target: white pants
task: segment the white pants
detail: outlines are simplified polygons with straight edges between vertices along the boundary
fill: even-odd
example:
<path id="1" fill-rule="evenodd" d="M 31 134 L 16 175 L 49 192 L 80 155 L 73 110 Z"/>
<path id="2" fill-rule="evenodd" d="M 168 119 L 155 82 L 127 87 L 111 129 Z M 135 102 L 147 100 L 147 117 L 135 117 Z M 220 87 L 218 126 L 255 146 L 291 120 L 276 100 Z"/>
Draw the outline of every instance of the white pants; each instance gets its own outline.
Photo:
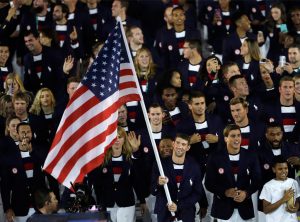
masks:
<path id="1" fill-rule="evenodd" d="M 151 193 L 146 199 L 145 197 L 146 204 L 149 210 L 149 214 L 150 212 L 152 222 L 157 222 L 157 216 L 154 212 L 154 209 L 156 200 L 156 196 L 153 196 Z"/>
<path id="2" fill-rule="evenodd" d="M 135 204 L 134 206 L 126 207 L 119 207 L 107 208 L 107 212 L 108 210 L 110 213 L 111 221 L 114 222 L 134 222 L 135 218 Z"/>
<path id="3" fill-rule="evenodd" d="M 27 216 L 17 216 L 14 218 L 14 222 L 26 222 L 26 221 L 31 215 L 35 213 L 35 212 L 34 208 L 30 208 L 28 213 Z"/>
<path id="4" fill-rule="evenodd" d="M 247 220 L 243 220 L 240 216 L 238 210 L 239 209 L 234 209 L 234 211 L 231 217 L 227 220 L 217 219 L 218 222 L 253 222 L 254 220 L 254 218 Z"/>

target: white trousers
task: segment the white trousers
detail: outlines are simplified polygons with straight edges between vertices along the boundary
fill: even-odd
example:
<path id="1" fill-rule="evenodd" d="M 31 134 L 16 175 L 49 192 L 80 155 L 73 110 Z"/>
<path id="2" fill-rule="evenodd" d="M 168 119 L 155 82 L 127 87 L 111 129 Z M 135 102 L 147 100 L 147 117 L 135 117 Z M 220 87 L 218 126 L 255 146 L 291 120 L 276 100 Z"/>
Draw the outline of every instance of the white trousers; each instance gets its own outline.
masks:
<path id="1" fill-rule="evenodd" d="M 130 206 L 128 207 L 119 207 L 107 208 L 107 212 L 108 210 L 110 213 L 111 221 L 114 222 L 134 222 L 135 220 L 135 206 Z"/>
<path id="2" fill-rule="evenodd" d="M 234 211 L 231 217 L 227 220 L 217 219 L 218 222 L 253 222 L 254 220 L 254 218 L 247 220 L 243 220 L 240 216 L 238 210 L 239 209 L 234 209 Z"/>

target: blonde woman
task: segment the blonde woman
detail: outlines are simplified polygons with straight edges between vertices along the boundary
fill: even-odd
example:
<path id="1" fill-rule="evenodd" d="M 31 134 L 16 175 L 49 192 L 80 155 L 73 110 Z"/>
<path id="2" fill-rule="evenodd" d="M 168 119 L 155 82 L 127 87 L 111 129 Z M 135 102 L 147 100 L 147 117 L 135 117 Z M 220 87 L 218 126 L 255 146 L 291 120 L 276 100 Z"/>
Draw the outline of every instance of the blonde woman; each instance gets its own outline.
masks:
<path id="1" fill-rule="evenodd" d="M 158 75 L 157 74 L 157 67 L 155 63 L 154 65 L 153 59 L 151 53 L 149 49 L 143 47 L 137 51 L 136 55 L 134 59 L 134 63 L 141 90 L 146 101 L 151 103 L 154 91 L 157 84 L 157 79 Z"/>
<path id="2" fill-rule="evenodd" d="M 145 210 L 145 201 L 143 197 L 141 189 L 144 185 L 140 174 L 131 158 L 132 149 L 136 150 L 140 144 L 140 138 L 136 137 L 134 132 L 130 132 L 127 137 L 125 130 L 121 127 L 118 127 L 118 133 L 117 138 L 112 146 L 106 151 L 103 164 L 94 170 L 90 175 L 97 199 L 97 204 L 111 213 L 110 215 L 113 222 L 120 222 L 124 221 L 129 222 L 133 222 L 135 217 L 135 206 L 134 189 L 137 195 L 137 196 L 141 203 L 142 211 Z"/>

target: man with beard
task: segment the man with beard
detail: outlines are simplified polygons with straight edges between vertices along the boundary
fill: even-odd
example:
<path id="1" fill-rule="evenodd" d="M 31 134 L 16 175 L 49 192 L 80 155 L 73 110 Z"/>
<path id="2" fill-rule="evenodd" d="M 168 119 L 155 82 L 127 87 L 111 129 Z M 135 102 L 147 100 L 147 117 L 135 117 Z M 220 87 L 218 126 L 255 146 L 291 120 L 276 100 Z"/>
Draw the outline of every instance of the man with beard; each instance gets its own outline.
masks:
<path id="1" fill-rule="evenodd" d="M 42 153 L 38 153 L 42 151 L 32 143 L 32 133 L 30 125 L 27 123 L 18 123 L 17 130 L 19 142 L 18 146 L 11 148 L 14 150 L 7 155 L 5 163 L 1 166 L 1 192 L 4 210 L 6 214 L 6 218 L 8 222 L 18 221 L 25 222 L 29 215 L 31 215 L 34 211 L 32 207 L 33 203 L 32 196 L 39 187 L 45 186 L 44 182 L 45 180 L 41 170 L 41 158 Z"/>
<path id="2" fill-rule="evenodd" d="M 282 65 L 281 67 L 280 65 L 276 68 L 276 72 L 283 75 L 289 75 L 293 76 L 298 75 L 300 74 L 300 45 L 298 44 L 292 44 L 288 49 L 288 58 L 289 62 Z"/>
<path id="3" fill-rule="evenodd" d="M 161 99 L 162 103 L 161 105 L 164 110 L 165 114 L 164 121 L 165 124 L 169 124 L 175 126 L 176 126 L 181 119 L 188 114 L 188 109 L 187 105 L 183 102 L 179 100 L 177 91 L 176 90 L 174 86 L 168 85 L 166 85 L 162 87 L 161 92 Z"/>
<path id="4" fill-rule="evenodd" d="M 53 15 L 54 27 L 55 33 L 58 39 L 58 46 L 62 49 L 64 56 L 65 57 L 71 54 L 72 55 L 77 59 L 81 58 L 83 55 L 83 51 L 81 42 L 79 40 L 78 32 L 80 32 L 76 26 L 71 22 L 68 19 L 69 10 L 67 6 L 66 5 L 61 3 L 56 3 L 53 9 Z"/>
<path id="5" fill-rule="evenodd" d="M 283 127 L 281 124 L 274 122 L 267 124 L 266 128 L 265 137 L 265 142 L 263 143 L 258 151 L 260 166 L 262 174 L 262 181 L 260 189 L 261 190 L 263 185 L 267 182 L 271 180 L 275 176 L 272 170 L 272 166 L 274 157 L 281 155 L 282 157 L 286 159 L 288 163 L 289 171 L 288 177 L 295 178 L 295 171 L 300 165 L 300 161 L 299 154 L 300 154 L 296 146 L 296 145 L 289 143 L 283 140 Z M 260 200 L 258 203 L 259 215 L 259 220 L 264 216 L 262 212 L 262 204 Z"/>
<path id="6" fill-rule="evenodd" d="M 48 8 L 49 4 L 48 0 L 33 0 L 33 2 L 31 10 L 24 14 L 21 19 L 20 30 L 22 34 L 27 30 L 38 31 L 38 32 L 45 28 L 50 29 L 51 29 L 52 23 L 52 17 L 50 12 L 48 12 Z"/>
<path id="7" fill-rule="evenodd" d="M 137 26 L 132 26 L 127 29 L 126 36 L 128 40 L 129 45 L 132 56 L 135 57 L 138 50 L 141 49 L 144 43 L 144 36 L 142 30 Z"/>
<path id="8" fill-rule="evenodd" d="M 287 159 L 290 168 L 289 173 L 289 177 L 295 178 L 295 167 L 300 166 L 300 161 L 299 154 L 300 154 L 296 146 L 296 145 L 287 142 L 283 140 L 283 129 L 282 125 L 276 122 L 271 123 L 267 124 L 265 135 L 265 141 L 262 145 L 258 152 L 261 167 L 262 171 L 263 180 L 263 184 L 268 181 L 274 177 L 271 166 L 274 157 L 280 155 Z"/>

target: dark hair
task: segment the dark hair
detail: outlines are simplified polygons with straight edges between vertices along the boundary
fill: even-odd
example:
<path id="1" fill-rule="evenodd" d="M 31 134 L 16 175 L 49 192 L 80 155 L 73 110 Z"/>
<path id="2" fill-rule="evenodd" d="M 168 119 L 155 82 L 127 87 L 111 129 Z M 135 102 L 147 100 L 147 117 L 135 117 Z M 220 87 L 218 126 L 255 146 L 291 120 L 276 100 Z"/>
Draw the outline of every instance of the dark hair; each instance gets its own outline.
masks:
<path id="1" fill-rule="evenodd" d="M 283 133 L 284 131 L 282 124 L 278 123 L 280 122 L 273 121 L 275 122 L 267 122 L 266 125 L 266 132 L 271 128 L 280 128 Z"/>
<path id="2" fill-rule="evenodd" d="M 44 207 L 46 202 L 50 202 L 51 200 L 51 198 L 50 193 L 53 192 L 53 191 L 45 187 L 38 189 L 34 194 L 34 202 L 37 209 L 40 209 Z"/>
<path id="3" fill-rule="evenodd" d="M 18 124 L 16 129 L 19 134 L 19 128 L 22 126 L 29 126 L 31 129 L 31 125 L 30 124 L 25 122 L 22 122 Z"/>
<path id="4" fill-rule="evenodd" d="M 288 163 L 286 158 L 285 158 L 281 155 L 277 155 L 279 156 L 274 156 L 272 162 L 272 167 L 275 167 L 277 163 L 278 164 L 283 163 Z"/>
<path id="5" fill-rule="evenodd" d="M 159 103 L 153 103 L 149 106 L 148 111 L 149 113 L 150 111 L 150 109 L 153 108 L 161 108 L 161 109 L 163 113 L 163 108 L 161 107 Z"/>
<path id="6" fill-rule="evenodd" d="M 23 36 L 26 37 L 30 35 L 34 35 L 32 36 L 37 39 L 38 37 L 39 39 L 39 33 L 38 32 L 31 29 L 27 30 L 25 30 Z"/>
<path id="7" fill-rule="evenodd" d="M 300 44 L 296 43 L 294 43 L 290 45 L 289 48 L 289 49 L 292 48 L 297 48 L 299 51 L 300 53 Z"/>
<path id="8" fill-rule="evenodd" d="M 246 78 L 242 75 L 235 75 L 231 77 L 230 78 L 228 82 L 229 87 L 233 87 L 236 81 L 236 80 L 240 79 L 244 79 Z"/>
<path id="9" fill-rule="evenodd" d="M 66 18 L 67 16 L 68 18 L 69 10 L 68 6 L 62 3 L 57 3 L 53 6 L 55 7 L 56 6 L 60 6 L 63 14 L 64 12 L 66 14 Z"/>
<path id="10" fill-rule="evenodd" d="M 238 130 L 241 131 L 239 126 L 235 124 L 229 124 L 224 128 L 223 133 L 224 137 L 228 137 L 228 136 L 230 132 L 230 131 L 234 130 Z"/>
<path id="11" fill-rule="evenodd" d="M 196 39 L 186 39 L 185 42 L 189 44 L 189 48 L 194 49 L 196 49 L 199 54 L 201 54 L 201 44 L 200 40 Z"/>
<path id="12" fill-rule="evenodd" d="M 178 5 L 179 6 L 174 7 L 172 11 L 172 13 L 177 10 L 181 10 L 181 11 L 185 12 L 184 8 L 182 6 Z"/>
<path id="13" fill-rule="evenodd" d="M 199 91 L 191 91 L 189 94 L 189 101 L 191 102 L 193 98 L 199 98 L 203 97 L 205 100 L 205 94 L 203 92 Z"/>
<path id="14" fill-rule="evenodd" d="M 176 141 L 176 138 L 180 138 L 184 140 L 188 141 L 188 145 L 190 145 L 190 136 L 186 134 L 182 133 L 177 133 L 175 139 Z"/>
<path id="15" fill-rule="evenodd" d="M 281 86 L 283 82 L 287 81 L 290 82 L 294 82 L 293 79 L 293 77 L 291 76 L 286 76 L 288 75 L 284 76 L 280 79 L 279 84 L 279 86 Z"/>
<path id="16" fill-rule="evenodd" d="M 69 78 L 68 77 L 67 84 L 68 85 L 73 82 L 80 83 L 80 78 L 74 76 Z"/>

